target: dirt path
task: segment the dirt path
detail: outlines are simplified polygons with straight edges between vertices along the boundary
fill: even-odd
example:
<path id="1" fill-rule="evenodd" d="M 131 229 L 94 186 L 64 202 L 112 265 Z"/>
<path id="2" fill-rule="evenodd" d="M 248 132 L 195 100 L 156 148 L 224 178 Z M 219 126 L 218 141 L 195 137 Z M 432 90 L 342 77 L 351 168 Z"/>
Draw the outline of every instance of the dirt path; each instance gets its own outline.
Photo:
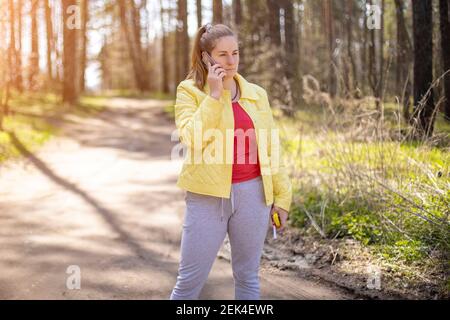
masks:
<path id="1" fill-rule="evenodd" d="M 108 109 L 92 118 L 67 117 L 61 136 L 50 141 L 37 153 L 19 161 L 9 162 L 0 166 L 0 299 L 167 299 L 176 280 L 184 205 L 184 194 L 175 184 L 182 161 L 170 161 L 170 153 L 174 143 L 169 140 L 174 128 L 173 121 L 167 120 L 162 107 L 168 102 L 115 98 L 108 101 Z M 261 272 L 262 299 L 343 299 L 354 298 L 339 290 L 302 278 L 295 271 L 279 271 L 263 262 Z M 228 260 L 217 258 L 201 296 L 205 299 L 233 299 L 234 291 L 231 267 Z M 67 268 L 72 265 L 79 266 L 81 273 L 81 290 L 67 289 Z"/>

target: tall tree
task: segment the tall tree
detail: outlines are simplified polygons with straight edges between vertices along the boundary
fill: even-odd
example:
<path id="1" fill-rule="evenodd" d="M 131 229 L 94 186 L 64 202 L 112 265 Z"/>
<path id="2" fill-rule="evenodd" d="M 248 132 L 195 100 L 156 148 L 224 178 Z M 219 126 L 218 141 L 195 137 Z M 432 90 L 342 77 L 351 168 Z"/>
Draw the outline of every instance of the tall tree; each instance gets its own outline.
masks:
<path id="1" fill-rule="evenodd" d="M 18 23 L 17 29 L 17 36 L 16 40 L 17 40 L 16 63 L 16 77 L 17 75 L 16 84 L 16 88 L 20 91 L 18 92 L 22 92 L 23 88 L 23 78 L 22 71 L 23 73 L 22 62 L 22 33 L 23 29 L 22 16 L 23 4 L 23 0 L 17 0 L 17 9 L 16 11 Z"/>
<path id="2" fill-rule="evenodd" d="M 378 35 L 379 42 L 378 46 L 379 54 L 378 53 L 379 59 L 379 82 L 377 86 L 377 91 L 376 96 L 381 105 L 383 100 L 384 90 L 385 76 L 384 63 L 385 65 L 384 58 L 384 35 L 385 25 L 384 21 L 385 5 L 385 0 L 381 0 L 381 6 L 380 25 L 380 29 Z"/>
<path id="3" fill-rule="evenodd" d="M 87 26 L 89 19 L 89 1 L 81 1 L 81 20 L 80 41 L 79 64 L 79 92 L 81 93 L 85 91 L 85 73 L 87 65 L 87 43 L 88 39 L 87 34 Z"/>
<path id="4" fill-rule="evenodd" d="M 403 116 L 406 121 L 410 121 L 410 98 L 412 86 L 409 71 L 411 63 L 411 58 L 412 46 L 406 25 L 404 14 L 404 0 L 395 0 L 396 12 L 397 36 L 397 51 L 396 74 L 396 92 L 400 94 L 403 106 Z"/>
<path id="5" fill-rule="evenodd" d="M 143 56 L 142 50 L 141 35 L 141 17 L 140 10 L 141 8 L 136 6 L 135 1 L 136 0 L 129 0 L 129 9 L 131 13 L 131 18 L 133 34 L 134 46 L 136 49 L 138 55 L 142 60 Z"/>
<path id="6" fill-rule="evenodd" d="M 384 0 L 382 0 L 381 4 L 380 13 L 380 27 L 377 33 L 375 27 L 371 28 L 370 32 L 369 53 L 369 64 L 368 69 L 369 84 L 376 99 L 376 106 L 378 110 L 381 110 L 382 99 L 384 79 L 384 60 L 383 56 L 384 44 Z M 369 4 L 372 5 L 372 0 L 369 0 Z M 378 55 L 377 52 L 377 47 L 378 49 Z"/>
<path id="7" fill-rule="evenodd" d="M 444 106 L 444 110 L 445 118 L 450 122 L 450 0 L 439 0 L 440 24 L 441 46 L 442 62 L 443 70 L 447 73 L 444 79 L 444 93 L 445 97 Z"/>
<path id="8" fill-rule="evenodd" d="M 233 0 L 232 6 L 233 8 L 233 17 L 234 25 L 239 29 L 242 23 L 242 5 L 241 0 Z"/>
<path id="9" fill-rule="evenodd" d="M 46 50 L 47 62 L 47 73 L 50 83 L 52 83 L 53 79 L 53 64 L 52 55 L 54 48 L 54 36 L 52 16 L 52 8 L 50 7 L 49 0 L 44 0 L 43 2 L 45 14 L 46 28 L 46 42 L 47 46 Z"/>
<path id="10" fill-rule="evenodd" d="M 149 87 L 149 80 L 146 66 L 144 62 L 140 42 L 140 32 L 136 32 L 137 26 L 134 20 L 130 23 L 131 17 L 137 18 L 135 10 L 134 1 L 130 2 L 126 0 L 117 0 L 119 7 L 119 13 L 122 30 L 127 42 L 128 51 L 132 63 L 134 76 L 138 88 L 141 92 L 148 91 Z"/>
<path id="11" fill-rule="evenodd" d="M 176 56 L 177 64 L 176 75 L 177 83 L 181 82 L 186 76 L 188 72 L 189 66 L 189 43 L 187 15 L 187 0 L 178 0 L 177 30 L 176 35 L 176 41 L 177 45 Z"/>
<path id="12" fill-rule="evenodd" d="M 268 33 L 272 44 L 275 48 L 279 48 L 281 45 L 281 38 L 280 15 L 280 2 L 276 0 L 267 0 L 267 5 L 269 12 L 270 19 L 268 19 L 269 33 Z"/>
<path id="13" fill-rule="evenodd" d="M 223 5 L 222 0 L 213 0 L 213 23 L 215 24 L 224 22 L 223 21 Z"/>
<path id="14" fill-rule="evenodd" d="M 197 26 L 199 29 L 202 25 L 202 0 L 196 0 L 196 10 L 197 22 Z"/>
<path id="15" fill-rule="evenodd" d="M 8 51 L 9 80 L 11 87 L 15 87 L 21 93 L 23 89 L 22 80 L 21 45 L 22 25 L 21 20 L 22 4 L 20 0 L 19 0 L 16 8 L 14 4 L 14 0 L 9 0 L 8 4 L 9 20 L 9 28 L 10 30 L 9 35 L 10 41 Z M 18 21 L 17 31 L 16 28 L 16 17 Z M 16 30 L 18 33 L 16 36 Z"/>
<path id="16" fill-rule="evenodd" d="M 9 38 L 8 57 L 8 69 L 10 74 L 8 83 L 15 83 L 17 75 L 15 74 L 16 70 L 16 44 L 15 37 L 16 33 L 15 22 L 15 13 L 14 2 L 13 0 L 9 0 L 8 4 L 9 18 L 9 32 L 10 40 Z"/>
<path id="17" fill-rule="evenodd" d="M 11 77 L 12 73 L 10 69 L 12 65 L 12 50 L 10 50 L 11 46 L 8 46 L 6 51 L 1 51 L 1 58 L 3 61 L 5 54 L 7 62 L 6 65 L 0 65 L 0 68 L 2 68 L 0 85 L 0 130 L 3 130 L 3 117 L 9 113 L 9 104 L 10 88 L 12 84 L 12 79 Z M 8 19 L 0 19 L 0 38 L 5 39 L 8 33 L 7 31 L 8 27 L 7 22 Z M 9 7 L 10 3 L 8 2 L 0 2 L 0 10 L 3 12 L 10 13 Z"/>
<path id="18" fill-rule="evenodd" d="M 324 6 L 324 16 L 326 29 L 327 33 L 326 32 L 328 43 L 329 61 L 329 93 L 333 98 L 337 93 L 337 79 L 335 69 L 337 65 L 336 59 L 334 54 L 336 47 L 336 43 L 334 23 L 333 8 L 333 4 L 332 0 L 324 0 L 323 4 Z"/>
<path id="19" fill-rule="evenodd" d="M 39 0 L 31 0 L 30 21 L 31 19 L 31 43 L 30 64 L 28 78 L 29 83 L 28 84 L 30 90 L 36 90 L 36 78 L 39 72 L 39 45 L 38 30 L 38 26 L 37 13 L 39 5 Z"/>
<path id="20" fill-rule="evenodd" d="M 16 19 L 14 2 L 13 0 L 9 0 L 8 4 L 9 18 L 9 34 L 10 38 L 8 50 L 8 69 L 10 74 L 8 83 L 14 84 L 17 88 L 19 85 L 17 82 L 17 66 L 16 59 L 17 61 L 16 40 L 16 28 L 15 17 Z"/>
<path id="21" fill-rule="evenodd" d="M 368 14 L 367 8 L 368 0 L 363 0 L 363 4 L 362 15 L 364 23 L 363 27 L 360 30 L 362 41 L 361 53 L 360 57 L 362 66 L 360 71 L 361 75 L 360 77 L 361 81 L 360 80 L 362 91 L 365 92 L 368 86 L 369 74 L 369 70 L 368 66 L 370 66 L 369 59 L 369 52 L 370 47 L 369 34 L 369 30 L 366 26 L 366 22 L 368 18 Z"/>
<path id="22" fill-rule="evenodd" d="M 75 104 L 78 98 L 76 84 L 77 86 L 76 75 L 76 69 L 77 65 L 76 54 L 77 43 L 75 22 L 74 21 L 73 13 L 70 9 L 75 7 L 78 1 L 74 0 L 62 0 L 63 20 L 63 102 L 70 104 Z"/>
<path id="23" fill-rule="evenodd" d="M 296 32 L 297 29 L 295 20 L 294 11 L 293 0 L 285 0 L 281 1 L 284 14 L 284 26 L 285 44 L 286 64 L 285 73 L 290 85 L 292 97 L 292 103 L 299 101 L 301 94 L 300 89 L 301 91 L 300 80 L 298 77 L 299 52 L 298 39 Z"/>
<path id="24" fill-rule="evenodd" d="M 350 80 L 348 87 L 349 93 L 353 92 L 353 89 L 358 87 L 358 81 L 357 76 L 356 63 L 354 53 L 354 51 L 352 47 L 354 43 L 353 36 L 353 14 L 354 16 L 353 0 L 346 0 L 346 22 L 347 44 L 347 51 L 348 57 L 350 61 L 351 67 L 351 71 L 348 77 Z"/>
<path id="25" fill-rule="evenodd" d="M 285 48 L 283 47 L 281 38 L 282 30 L 280 22 L 281 18 L 281 2 L 274 0 L 266 0 L 267 13 L 266 18 L 267 22 L 267 30 L 265 36 L 267 39 L 266 43 L 270 43 L 270 48 L 265 49 L 271 53 L 270 59 L 273 69 L 273 75 L 267 79 L 270 86 L 273 88 L 282 83 L 286 89 L 291 89 L 279 80 L 285 78 L 286 70 L 288 68 L 289 64 L 285 56 Z M 256 30 L 252 31 L 250 39 L 253 45 L 249 48 L 253 50 L 258 50 L 258 44 L 253 42 L 253 34 Z M 292 98 L 291 96 L 286 93 L 291 91 L 291 90 L 286 90 L 280 94 L 284 97 Z M 254 59 L 248 61 L 250 68 L 254 66 Z M 254 28 L 253 21 L 250 21 L 250 26 L 248 27 Z M 253 56 L 256 54 L 252 52 L 249 56 Z M 282 101 L 284 102 L 288 105 L 288 101 Z"/>
<path id="26" fill-rule="evenodd" d="M 233 19 L 233 23 L 234 27 L 238 34 L 239 38 L 239 55 L 240 59 L 241 71 L 245 73 L 245 66 L 244 62 L 246 57 L 245 54 L 245 47 L 242 43 L 242 38 L 241 34 L 243 33 L 243 12 L 242 1 L 240 0 L 233 0 L 232 5 Z"/>
<path id="27" fill-rule="evenodd" d="M 414 59 L 414 118 L 416 122 L 419 135 L 428 137 L 432 135 L 434 127 L 434 100 L 433 91 L 431 87 L 433 79 L 433 73 L 432 71 L 433 65 L 432 16 L 432 0 L 412 0 L 413 18 Z"/>
<path id="28" fill-rule="evenodd" d="M 162 31 L 161 39 L 162 43 L 162 62 L 161 66 L 162 86 L 162 90 L 165 94 L 170 92 L 169 83 L 169 73 L 170 67 L 169 69 L 168 48 L 168 38 L 166 32 L 166 23 L 167 19 L 166 17 L 166 13 L 168 9 L 165 8 L 163 4 L 164 4 L 162 0 L 160 0 L 160 15 Z"/>

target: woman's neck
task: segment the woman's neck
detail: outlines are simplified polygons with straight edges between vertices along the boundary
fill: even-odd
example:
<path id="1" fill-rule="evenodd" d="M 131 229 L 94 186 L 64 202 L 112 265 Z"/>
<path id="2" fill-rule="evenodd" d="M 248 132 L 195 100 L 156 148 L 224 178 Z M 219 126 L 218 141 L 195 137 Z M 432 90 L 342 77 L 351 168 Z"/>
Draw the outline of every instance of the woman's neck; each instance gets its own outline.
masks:
<path id="1" fill-rule="evenodd" d="M 223 88 L 227 90 L 230 90 L 231 92 L 235 92 L 236 87 L 236 83 L 234 79 L 235 78 L 226 78 L 228 79 L 224 79 L 223 84 Z"/>
<path id="2" fill-rule="evenodd" d="M 230 90 L 231 94 L 231 98 L 236 97 L 237 100 L 240 97 L 236 96 L 238 88 L 238 84 L 234 77 L 233 78 L 227 79 L 224 80 L 223 84 L 223 88 L 227 90 Z"/>

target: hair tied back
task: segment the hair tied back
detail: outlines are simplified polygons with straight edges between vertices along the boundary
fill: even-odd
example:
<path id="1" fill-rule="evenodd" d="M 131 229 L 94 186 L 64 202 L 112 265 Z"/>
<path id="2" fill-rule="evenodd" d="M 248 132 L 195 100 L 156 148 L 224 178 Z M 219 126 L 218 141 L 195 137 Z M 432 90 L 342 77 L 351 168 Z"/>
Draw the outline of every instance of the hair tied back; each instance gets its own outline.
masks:
<path id="1" fill-rule="evenodd" d="M 212 28 L 212 27 L 211 23 L 207 23 L 205 26 L 205 29 L 206 33 L 210 33 Z"/>

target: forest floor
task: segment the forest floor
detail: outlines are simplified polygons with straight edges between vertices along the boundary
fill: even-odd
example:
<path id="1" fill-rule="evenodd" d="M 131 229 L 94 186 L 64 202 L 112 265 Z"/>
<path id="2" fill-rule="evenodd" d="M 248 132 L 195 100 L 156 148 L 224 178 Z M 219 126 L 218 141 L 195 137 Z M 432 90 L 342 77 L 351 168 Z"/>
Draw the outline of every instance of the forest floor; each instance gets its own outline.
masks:
<path id="1" fill-rule="evenodd" d="M 58 136 L 49 140 L 37 151 L 29 151 L 16 136 L 10 138 L 24 157 L 3 162 L 0 166 L 0 299 L 168 299 L 176 280 L 184 209 L 184 192 L 175 185 L 181 166 L 181 160 L 171 161 L 170 156 L 172 148 L 177 142 L 170 138 L 176 127 L 165 111 L 168 102 L 163 100 L 116 98 L 105 100 L 105 108 L 92 117 L 82 117 L 72 114 L 65 114 L 53 122 L 58 128 Z M 282 256 L 283 252 L 280 247 L 290 235 L 289 229 L 275 242 L 269 230 L 261 266 L 261 299 L 365 299 L 371 295 L 361 294 L 325 277 L 309 263 L 308 256 Z M 234 299 L 234 287 L 226 241 L 214 264 L 200 299 Z M 67 285 L 73 275 L 70 266 L 79 266 L 81 278 L 80 289 L 73 289 Z"/>

